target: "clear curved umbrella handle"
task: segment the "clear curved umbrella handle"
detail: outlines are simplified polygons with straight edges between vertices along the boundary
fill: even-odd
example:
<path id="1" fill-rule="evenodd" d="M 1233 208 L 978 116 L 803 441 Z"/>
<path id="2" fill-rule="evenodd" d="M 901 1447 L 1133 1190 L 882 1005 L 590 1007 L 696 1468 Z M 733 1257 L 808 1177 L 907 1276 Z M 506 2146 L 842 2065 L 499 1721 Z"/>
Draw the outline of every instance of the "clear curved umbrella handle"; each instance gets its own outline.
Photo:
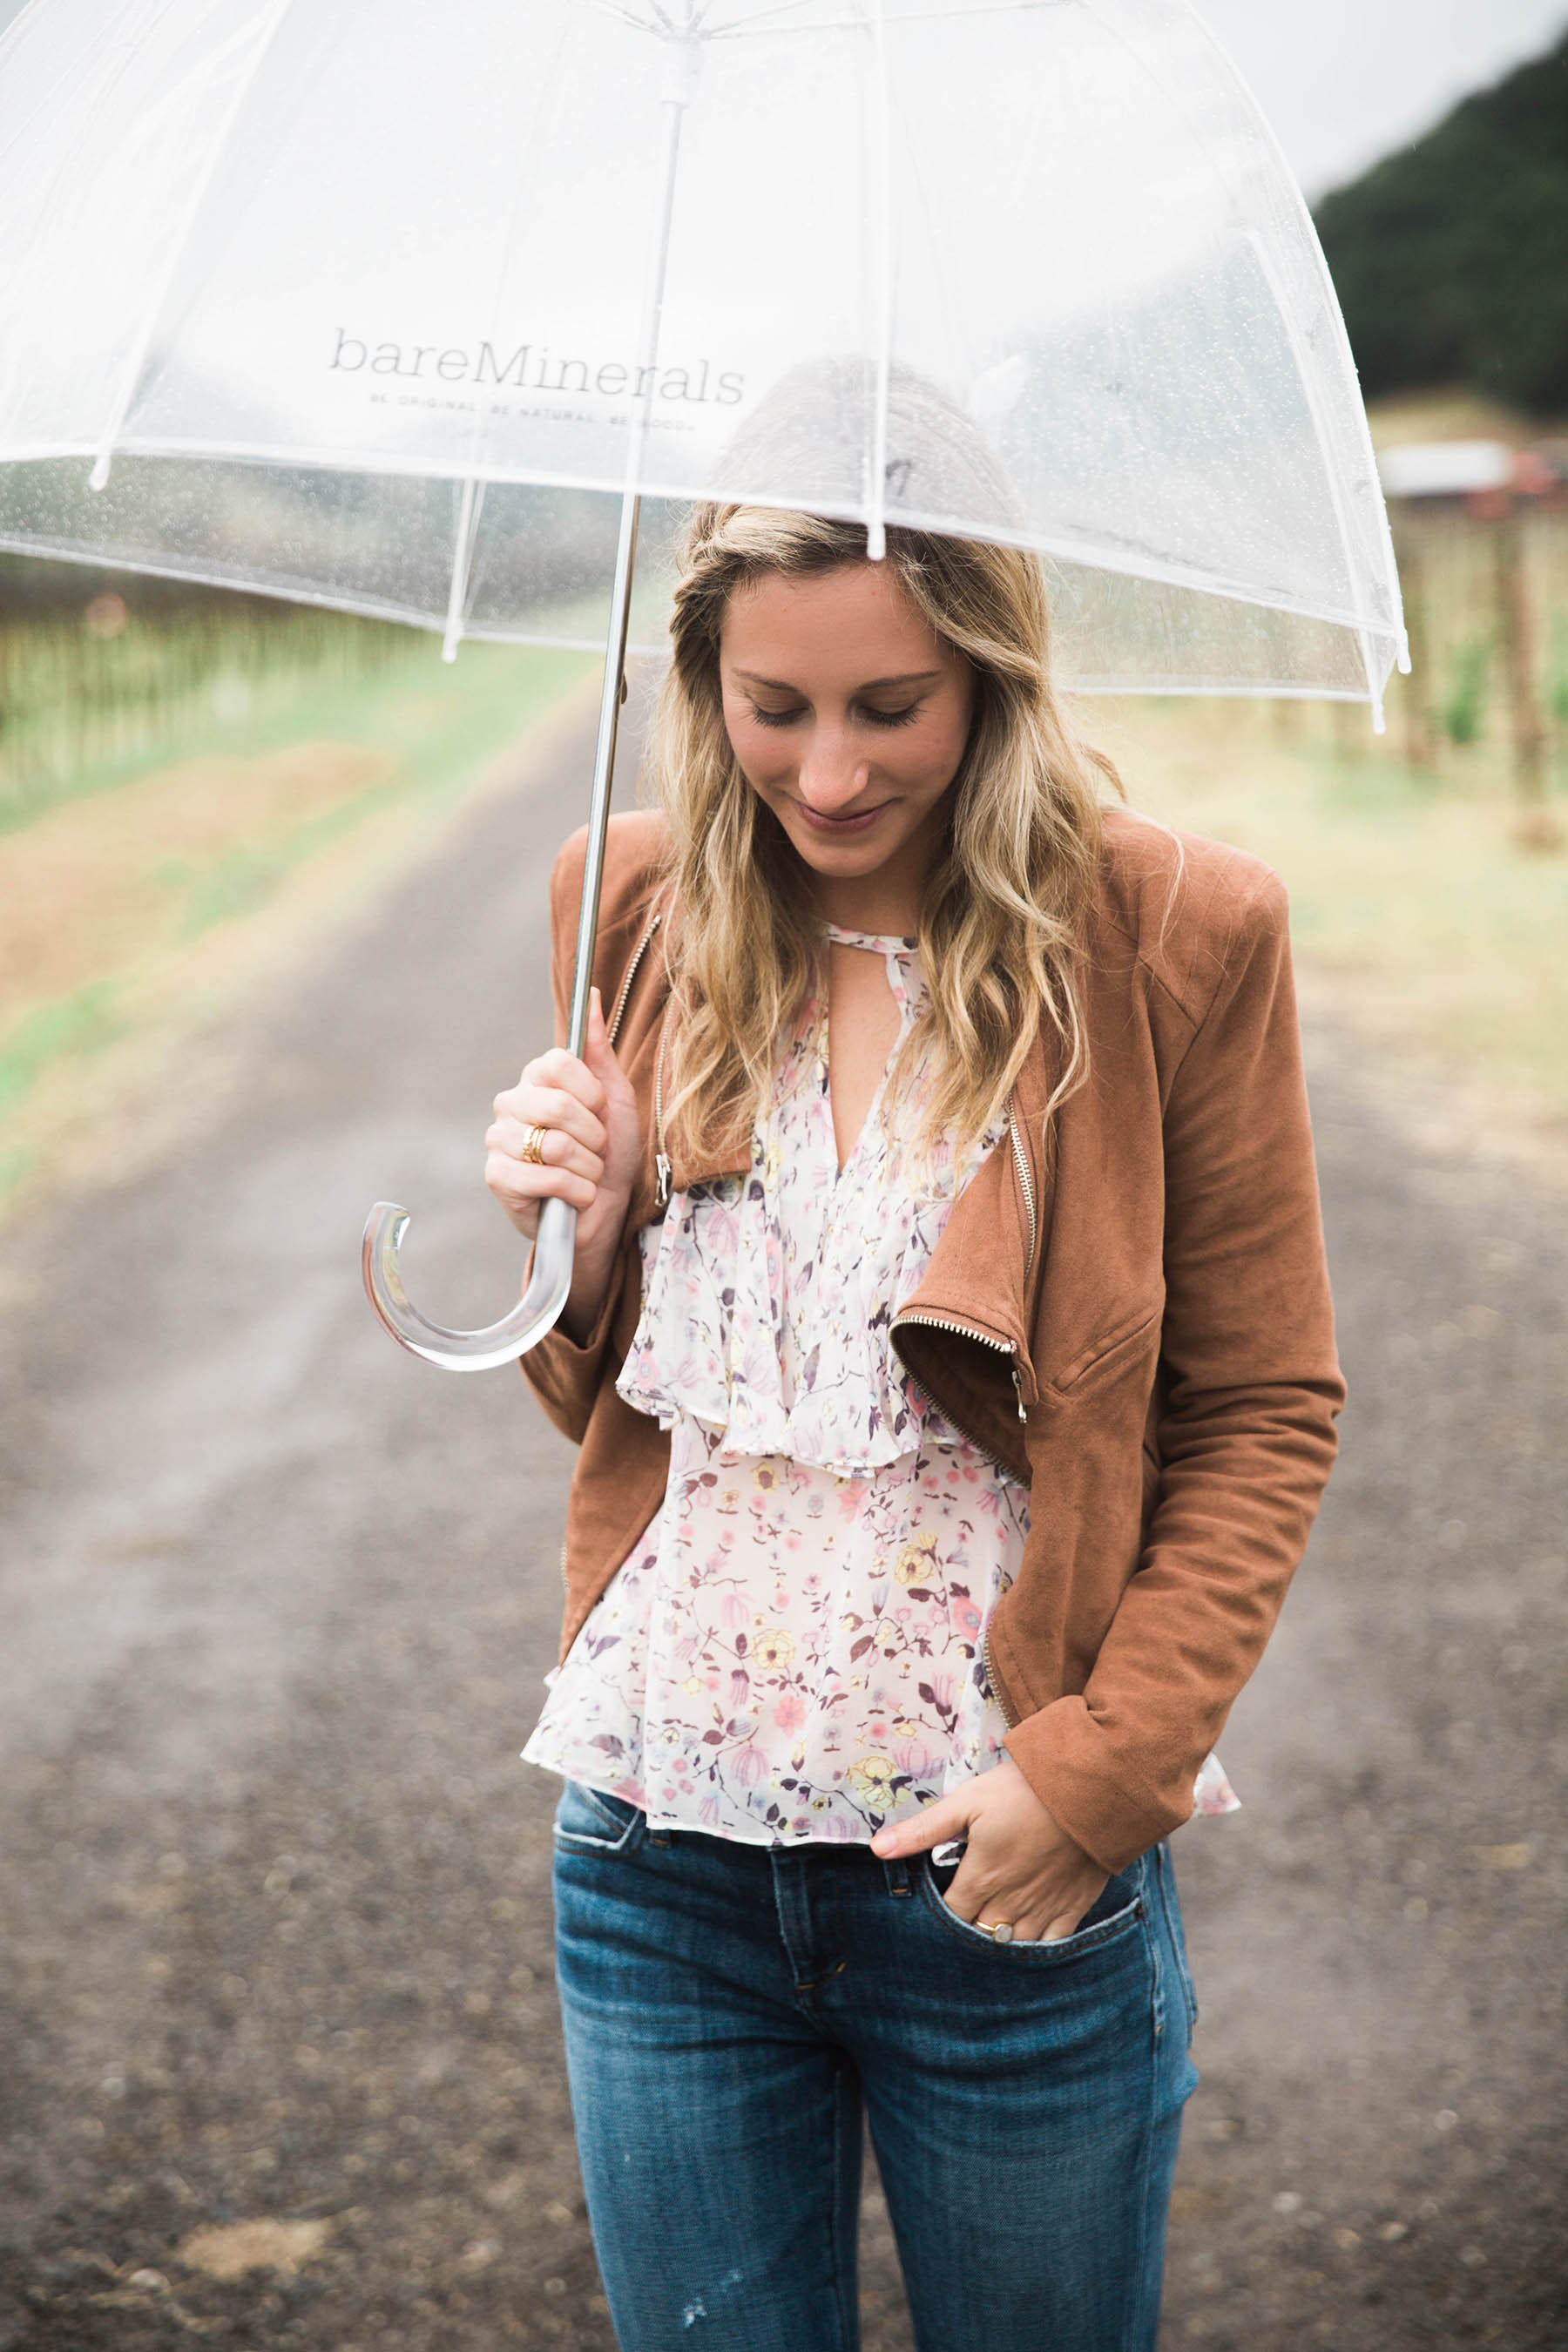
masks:
<path id="1" fill-rule="evenodd" d="M 450 1329 L 427 1318 L 409 1299 L 400 1274 L 399 1252 L 410 1222 L 409 1213 L 400 1205 L 378 1202 L 366 1221 L 362 1249 L 363 1277 L 370 1301 L 384 1328 L 404 1347 L 446 1370 L 484 1370 L 515 1360 L 542 1339 L 559 1318 L 571 1286 L 577 1211 L 564 1201 L 552 1197 L 542 1203 L 530 1278 L 520 1303 L 501 1320 L 475 1332 Z"/>

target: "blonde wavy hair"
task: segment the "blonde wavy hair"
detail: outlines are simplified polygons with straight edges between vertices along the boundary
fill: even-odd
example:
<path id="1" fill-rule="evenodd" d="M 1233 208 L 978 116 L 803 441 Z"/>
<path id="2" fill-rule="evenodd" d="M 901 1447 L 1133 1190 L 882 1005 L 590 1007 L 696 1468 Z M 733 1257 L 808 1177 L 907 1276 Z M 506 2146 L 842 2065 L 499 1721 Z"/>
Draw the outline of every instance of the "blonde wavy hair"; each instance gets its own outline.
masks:
<path id="1" fill-rule="evenodd" d="M 883 1102 L 887 1112 L 910 1068 L 930 1054 L 915 1160 L 950 1129 L 960 1147 L 979 1138 L 1003 1110 L 1042 1018 L 1062 1049 L 1044 1121 L 1086 1076 L 1087 1051 L 1073 971 L 1100 855 L 1101 787 L 1121 788 L 1110 761 L 1079 742 L 1051 688 L 1048 604 L 1039 560 L 1014 547 L 889 527 L 885 559 L 914 608 L 972 667 L 974 692 L 971 734 L 950 791 L 946 843 L 926 883 L 918 937 L 930 994 L 894 1066 Z M 730 596 L 768 572 L 803 578 L 868 561 L 863 525 L 752 506 L 708 503 L 696 507 L 684 530 L 672 626 L 673 657 L 656 705 L 647 767 L 671 835 L 675 915 L 668 949 L 677 1020 L 667 1089 L 666 1132 L 681 1157 L 699 1157 L 756 1115 L 782 1047 L 807 996 L 823 986 L 826 951 L 809 871 L 737 763 L 723 721 L 719 666 L 721 629 Z"/>

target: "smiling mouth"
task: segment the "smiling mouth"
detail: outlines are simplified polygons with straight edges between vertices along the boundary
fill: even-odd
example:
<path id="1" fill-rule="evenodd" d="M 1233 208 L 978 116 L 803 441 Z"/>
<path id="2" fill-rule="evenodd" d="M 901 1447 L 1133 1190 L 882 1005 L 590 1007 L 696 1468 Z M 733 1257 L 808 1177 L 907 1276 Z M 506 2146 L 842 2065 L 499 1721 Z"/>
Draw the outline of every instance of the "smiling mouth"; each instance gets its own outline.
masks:
<path id="1" fill-rule="evenodd" d="M 876 804 L 873 808 L 841 816 L 831 816 L 813 810 L 806 803 L 797 801 L 795 805 L 809 827 L 821 833 L 834 835 L 852 833 L 864 829 L 890 805 L 891 802 Z"/>

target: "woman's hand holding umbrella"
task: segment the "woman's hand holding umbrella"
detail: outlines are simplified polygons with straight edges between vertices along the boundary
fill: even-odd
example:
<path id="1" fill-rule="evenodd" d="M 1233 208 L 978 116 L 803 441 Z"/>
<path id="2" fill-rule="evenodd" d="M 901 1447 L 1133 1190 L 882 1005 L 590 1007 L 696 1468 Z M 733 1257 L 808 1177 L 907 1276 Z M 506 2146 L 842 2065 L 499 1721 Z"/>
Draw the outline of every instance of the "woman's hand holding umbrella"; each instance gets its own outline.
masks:
<path id="1" fill-rule="evenodd" d="M 584 1058 L 556 1047 L 525 1066 L 517 1086 L 494 1098 L 495 1119 L 486 1135 L 486 1181 L 519 1233 L 532 1242 L 542 1200 L 560 1197 L 578 1212 L 573 1284 L 562 1319 L 568 1330 L 579 1334 L 590 1328 L 601 1305 L 622 1231 L 641 1150 L 635 1096 L 608 1041 L 598 990 L 592 992 Z"/>
<path id="2" fill-rule="evenodd" d="M 872 1851 L 884 1859 L 912 1855 L 957 1839 L 967 1840 L 963 1860 L 944 1898 L 956 1916 L 992 1933 L 997 1941 L 1056 1941 L 1071 1935 L 1108 1885 L 1108 1873 L 1056 1822 L 1016 1765 L 1005 1758 L 990 1769 L 964 1782 L 908 1821 L 880 1831 L 872 1841 Z"/>

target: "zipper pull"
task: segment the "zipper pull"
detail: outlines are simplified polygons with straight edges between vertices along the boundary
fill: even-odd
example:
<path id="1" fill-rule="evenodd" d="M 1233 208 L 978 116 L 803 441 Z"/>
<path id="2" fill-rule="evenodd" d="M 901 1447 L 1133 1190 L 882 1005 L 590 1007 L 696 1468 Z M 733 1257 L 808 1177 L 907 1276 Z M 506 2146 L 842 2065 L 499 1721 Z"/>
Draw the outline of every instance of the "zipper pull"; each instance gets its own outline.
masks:
<path id="1" fill-rule="evenodd" d="M 662 1151 L 656 1155 L 656 1206 L 661 1210 L 667 1208 L 670 1196 L 670 1183 L 671 1167 L 670 1160 Z"/>
<path id="2" fill-rule="evenodd" d="M 1022 1393 L 1021 1376 L 1018 1365 L 1015 1362 L 1012 1368 L 1012 1379 L 1015 1389 L 1017 1409 L 1017 1416 L 1021 1423 L 1026 1423 L 1026 1414 Z"/>

